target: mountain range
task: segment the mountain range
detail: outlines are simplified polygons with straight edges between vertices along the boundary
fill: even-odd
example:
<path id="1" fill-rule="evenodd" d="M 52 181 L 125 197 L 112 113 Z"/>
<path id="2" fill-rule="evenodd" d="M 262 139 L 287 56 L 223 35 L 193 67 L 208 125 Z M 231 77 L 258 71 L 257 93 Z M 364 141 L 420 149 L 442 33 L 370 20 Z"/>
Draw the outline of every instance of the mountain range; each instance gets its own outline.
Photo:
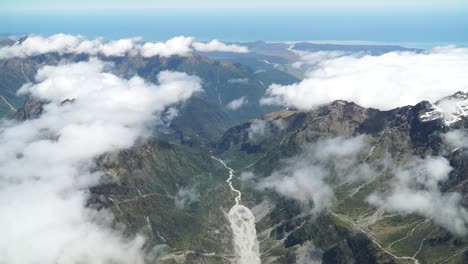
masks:
<path id="1" fill-rule="evenodd" d="M 259 104 L 271 84 L 287 85 L 300 81 L 304 73 L 290 65 L 297 60 L 297 53 L 291 51 L 291 43 L 244 43 L 252 52 L 245 54 L 235 54 L 224 52 L 201 52 L 188 56 L 154 57 L 146 58 L 139 56 L 110 57 L 100 56 L 100 60 L 113 64 L 112 73 L 125 79 L 137 75 L 151 83 L 158 83 L 158 73 L 165 70 L 178 71 L 197 76 L 202 80 L 203 91 L 176 106 L 177 114 L 170 122 L 156 128 L 148 140 L 140 142 L 128 149 L 107 153 L 96 157 L 96 170 L 105 173 L 98 184 L 90 188 L 87 207 L 112 211 L 115 225 L 125 225 L 125 236 L 133 237 L 141 233 L 145 238 L 144 249 L 153 256 L 147 263 L 230 263 L 237 256 L 228 215 L 236 196 L 227 183 L 230 167 L 234 170 L 233 186 L 242 193 L 241 204 L 249 208 L 254 216 L 261 263 L 468 263 L 468 238 L 464 221 L 466 207 L 468 203 L 466 144 L 468 121 L 466 110 L 468 93 L 459 92 L 433 103 L 426 101 L 385 111 L 363 107 L 352 102 L 339 100 L 308 110 Z M 31 57 L 0 60 L 0 114 L 6 119 L 21 122 L 41 117 L 45 102 L 32 97 L 18 96 L 17 92 L 24 84 L 32 81 L 40 67 L 89 60 L 88 55 L 50 53 Z M 422 52 L 397 46 L 357 46 L 294 43 L 294 49 L 310 52 L 327 51 L 361 52 L 376 55 L 392 51 Z M 236 99 L 243 103 L 237 108 L 233 103 Z M 13 45 L 8 40 L 0 45 Z M 446 174 L 442 168 L 450 167 Z"/>

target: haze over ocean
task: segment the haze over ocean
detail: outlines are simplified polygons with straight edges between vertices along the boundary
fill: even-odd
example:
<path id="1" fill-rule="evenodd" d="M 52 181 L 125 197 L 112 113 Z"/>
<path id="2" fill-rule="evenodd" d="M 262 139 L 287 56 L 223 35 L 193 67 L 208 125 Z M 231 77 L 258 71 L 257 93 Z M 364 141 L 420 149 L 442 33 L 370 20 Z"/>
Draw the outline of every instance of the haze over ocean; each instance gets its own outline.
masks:
<path id="1" fill-rule="evenodd" d="M 0 12 L 0 37 L 25 35 L 29 33 L 47 35 L 58 33 L 79 34 L 92 38 L 100 36 L 110 39 L 139 36 L 149 41 L 164 40 L 180 35 L 194 36 L 201 40 L 218 39 L 225 41 L 338 41 L 392 43 L 424 48 L 440 45 L 468 46 L 468 10 L 438 12 L 432 11 L 412 11 L 395 13 L 382 11 L 375 12 L 363 11 L 356 13 L 329 11 L 265 11 L 261 13 L 243 10 L 218 11 L 214 10 L 194 11 L 167 10 L 163 11 L 116 11 L 110 12 L 94 11 L 73 13 L 56 11 L 30 12 L 26 11 L 8 12 Z"/>

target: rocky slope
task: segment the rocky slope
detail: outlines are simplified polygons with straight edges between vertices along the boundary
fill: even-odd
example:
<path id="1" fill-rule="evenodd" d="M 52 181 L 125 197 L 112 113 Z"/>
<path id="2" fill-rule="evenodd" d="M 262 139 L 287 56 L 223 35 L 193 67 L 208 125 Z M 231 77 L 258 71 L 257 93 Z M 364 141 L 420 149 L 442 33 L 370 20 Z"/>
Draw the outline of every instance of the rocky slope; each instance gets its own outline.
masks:
<path id="1" fill-rule="evenodd" d="M 448 148 L 443 139 L 444 133 L 457 129 L 465 129 L 467 120 L 463 110 L 463 103 L 466 98 L 466 93 L 458 93 L 433 105 L 427 102 L 388 111 L 364 108 L 350 102 L 338 101 L 311 111 L 287 110 L 272 113 L 230 129 L 220 141 L 218 152 L 235 169 L 238 176 L 243 172 L 253 172 L 255 177 L 239 183 L 246 198 L 243 202 L 254 208 L 263 207 L 263 212 L 259 213 L 257 226 L 265 263 L 344 263 L 465 263 L 468 258 L 468 237 L 454 234 L 419 214 L 400 214 L 386 211 L 367 202 L 367 197 L 376 191 L 385 192 L 391 188 L 392 176 L 385 170 L 365 180 L 337 182 L 329 179 L 337 198 L 330 207 L 313 216 L 304 215 L 300 203 L 270 190 L 259 190 L 258 185 L 263 179 L 283 166 L 285 159 L 296 156 L 304 151 L 303 147 L 328 138 L 349 138 L 365 135 L 371 147 L 369 153 L 359 158 L 361 163 L 373 164 L 383 159 L 390 159 L 397 163 L 402 164 L 415 157 L 442 156 L 449 160 L 453 170 L 446 181 L 438 185 L 443 192 L 459 191 L 465 198 L 466 190 L 466 163 L 463 148 L 459 148 L 454 151 Z M 439 105 L 456 100 L 457 106 L 443 111 Z M 461 204 L 466 205 L 468 200 L 463 197 Z M 262 126 L 262 130 L 254 129 Z"/>

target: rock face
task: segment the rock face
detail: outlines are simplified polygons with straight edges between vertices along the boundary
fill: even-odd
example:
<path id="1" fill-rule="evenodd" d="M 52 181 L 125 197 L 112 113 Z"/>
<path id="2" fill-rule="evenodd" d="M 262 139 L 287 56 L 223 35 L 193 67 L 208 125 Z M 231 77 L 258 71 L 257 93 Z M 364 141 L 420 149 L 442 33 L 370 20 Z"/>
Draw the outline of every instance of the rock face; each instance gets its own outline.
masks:
<path id="1" fill-rule="evenodd" d="M 260 204 L 265 198 L 276 204 L 273 210 L 257 224 L 258 233 L 265 235 L 261 248 L 266 252 L 262 257 L 270 263 L 294 263 L 290 259 L 295 259 L 301 246 L 311 242 L 322 250 L 322 263 L 409 263 L 413 262 L 430 263 L 449 259 L 447 263 L 463 263 L 462 251 L 468 246 L 468 238 L 452 234 L 419 214 L 402 214 L 387 212 L 368 203 L 366 199 L 372 192 L 386 193 L 391 187 L 392 177 L 388 172 L 363 181 L 337 183 L 330 179 L 336 198 L 332 206 L 317 215 L 301 217 L 300 203 L 271 191 L 261 191 L 255 187 L 262 179 L 284 166 L 284 160 L 301 154 L 306 146 L 326 139 L 339 137 L 348 138 L 364 135 L 372 148 L 368 157 L 364 157 L 362 162 L 370 164 L 378 160 L 389 159 L 398 164 L 403 164 L 416 157 L 441 156 L 448 160 L 453 169 L 446 181 L 440 182 L 438 187 L 443 193 L 458 191 L 464 197 L 467 191 L 466 157 L 463 150 L 451 151 L 443 139 L 444 133 L 457 129 L 465 129 L 467 118 L 464 113 L 464 102 L 466 94 L 458 93 L 433 104 L 425 102 L 388 111 L 364 108 L 349 102 L 337 101 L 311 111 L 285 110 L 269 114 L 228 130 L 220 141 L 217 150 L 225 160 L 233 160 L 230 164 L 239 172 L 252 172 L 256 176 L 244 185 L 243 193 L 250 193 L 248 204 Z M 454 110 L 455 114 L 447 123 L 447 115 L 436 113 L 434 109 L 447 102 L 455 102 Z M 260 133 L 253 133 L 260 125 L 264 128 Z M 467 204 L 468 200 L 463 198 L 461 204 Z M 434 249 L 444 253 L 434 254 Z"/>
<path id="2" fill-rule="evenodd" d="M 37 100 L 30 98 L 25 101 L 24 106 L 17 110 L 15 117 L 16 119 L 20 121 L 24 121 L 30 119 L 34 119 L 40 116 L 43 110 L 43 104 Z"/>

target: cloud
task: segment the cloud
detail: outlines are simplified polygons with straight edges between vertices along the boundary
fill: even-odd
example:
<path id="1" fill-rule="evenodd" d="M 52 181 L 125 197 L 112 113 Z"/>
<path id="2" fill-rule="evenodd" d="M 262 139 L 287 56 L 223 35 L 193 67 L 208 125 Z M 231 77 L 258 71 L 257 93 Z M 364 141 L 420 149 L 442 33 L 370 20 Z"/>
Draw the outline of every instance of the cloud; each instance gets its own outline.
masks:
<path id="1" fill-rule="evenodd" d="M 332 184 L 334 180 L 342 181 L 345 180 L 358 180 L 370 177 L 359 173 L 365 170 L 360 170 L 359 159 L 360 155 L 368 153 L 369 149 L 365 136 L 359 136 L 351 139 L 337 138 L 324 140 L 305 147 L 304 152 L 297 156 L 283 161 L 284 165 L 280 169 L 276 170 L 269 176 L 263 179 L 258 183 L 257 188 L 262 189 L 271 189 L 286 197 L 299 201 L 306 210 L 307 213 L 316 214 L 331 206 L 335 199 Z M 370 174 L 374 172 L 366 171 Z"/>
<path id="2" fill-rule="evenodd" d="M 369 196 L 367 200 L 370 204 L 381 207 L 388 211 L 409 214 L 414 213 L 431 219 L 436 223 L 456 234 L 460 235 L 464 235 L 468 233 L 468 213 L 466 209 L 462 207 L 460 203 L 462 198 L 460 194 L 453 192 L 441 193 L 438 184 L 448 179 L 449 174 L 453 169 L 450 165 L 448 160 L 442 157 L 427 157 L 423 159 L 419 158 L 413 158 L 401 166 L 394 168 L 392 172 L 395 176 L 391 184 L 391 189 L 389 193 L 381 194 L 375 193 Z"/>
<path id="3" fill-rule="evenodd" d="M 413 105 L 423 100 L 436 101 L 455 92 L 468 90 L 468 80 L 465 76 L 468 69 L 468 48 L 440 47 L 422 53 L 406 52 L 392 52 L 377 56 L 357 54 L 338 57 L 334 55 L 318 63 L 314 59 L 306 78 L 300 82 L 290 85 L 284 85 L 274 84 L 270 86 L 265 96 L 261 100 L 261 104 L 275 104 L 295 107 L 302 109 L 309 109 L 338 100 L 352 101 L 365 107 L 371 107 L 386 110 L 407 105 Z M 323 53 L 319 56 L 315 57 L 324 57 Z"/>
<path id="4" fill-rule="evenodd" d="M 442 134 L 442 137 L 444 141 L 445 142 L 451 146 L 457 148 L 468 148 L 468 134 L 466 131 L 462 130 L 452 130 L 444 134 Z"/>
<path id="5" fill-rule="evenodd" d="M 234 45 L 228 45 L 221 42 L 217 40 L 213 40 L 207 43 L 197 42 L 196 41 L 193 45 L 193 46 L 197 51 L 206 52 L 224 52 L 243 53 L 247 53 L 249 52 L 248 48 L 244 46 Z"/>
<path id="6" fill-rule="evenodd" d="M 199 42 L 195 42 L 195 38 L 190 37 L 178 36 L 180 37 L 175 37 L 165 42 L 155 42 L 153 43 L 149 42 L 144 44 L 140 49 L 141 55 L 145 57 L 160 56 L 166 57 L 174 55 L 186 56 L 191 54 L 194 49 L 198 51 L 205 52 L 213 52 L 218 51 L 225 52 L 240 53 L 244 53 L 249 52 L 247 47 L 235 45 L 227 45 L 223 43 L 216 40 L 206 43 Z"/>
<path id="7" fill-rule="evenodd" d="M 170 107 L 165 111 L 163 119 L 167 125 L 168 124 L 174 119 L 174 118 L 178 116 L 179 112 L 177 108 L 174 107 Z"/>
<path id="8" fill-rule="evenodd" d="M 123 56 L 132 50 L 136 48 L 137 42 L 139 38 L 122 39 L 105 43 L 104 43 L 102 39 L 88 40 L 79 35 L 56 34 L 48 37 L 36 36 L 29 36 L 25 39 L 10 46 L 5 46 L 0 48 L 0 59 L 6 59 L 16 57 L 24 58 L 26 57 L 50 53 L 69 54 L 71 53 L 95 55 L 101 54 L 105 56 Z"/>
<path id="9" fill-rule="evenodd" d="M 233 100 L 232 101 L 228 103 L 226 107 L 231 110 L 236 110 L 240 108 L 249 101 L 245 98 L 245 96 L 237 99 Z"/>
<path id="10" fill-rule="evenodd" d="M 122 39 L 114 41 L 111 41 L 105 44 L 102 44 L 97 47 L 97 52 L 95 53 L 101 53 L 105 56 L 117 56 L 119 57 L 124 56 L 135 48 L 136 44 L 134 43 L 140 38 L 135 38 L 131 39 Z M 95 54 L 90 53 L 93 55 Z"/>
<path id="11" fill-rule="evenodd" d="M 181 36 L 170 39 L 165 42 L 148 42 L 141 45 L 141 38 L 132 38 L 122 39 L 106 42 L 101 38 L 93 40 L 89 40 L 82 36 L 76 35 L 57 34 L 48 37 L 38 36 L 29 36 L 23 40 L 9 46 L 0 47 L 0 59 L 5 59 L 17 57 L 23 58 L 50 53 L 69 54 L 87 54 L 93 56 L 99 55 L 106 56 L 116 56 L 121 57 L 127 55 L 140 55 L 144 57 L 151 57 L 156 56 L 167 57 L 175 55 L 183 56 L 187 56 L 192 53 L 194 48 L 200 51 L 248 52 L 246 47 L 235 45 L 227 45 L 217 41 L 212 41 L 208 43 L 195 42 L 195 38 Z"/>
<path id="12" fill-rule="evenodd" d="M 191 187 L 193 188 L 181 188 L 178 192 L 174 199 L 175 204 L 176 208 L 180 209 L 184 209 L 188 207 L 192 204 L 200 200 L 200 195 L 197 191 L 195 187 Z"/>
<path id="13" fill-rule="evenodd" d="M 245 171 L 247 172 L 242 172 L 240 176 L 240 180 L 243 182 L 247 182 L 253 180 L 255 177 L 254 173 L 249 171 Z"/>
<path id="14" fill-rule="evenodd" d="M 265 135 L 267 131 L 267 127 L 268 121 L 264 120 L 260 120 L 252 122 L 247 131 L 248 133 L 248 137 L 251 141 L 259 137 L 261 137 Z"/>
<path id="15" fill-rule="evenodd" d="M 268 136 L 273 132 L 278 131 L 285 129 L 285 125 L 283 120 L 279 119 L 275 120 L 265 119 L 267 120 L 259 119 L 252 122 L 247 130 L 248 134 L 248 139 L 254 143 Z"/>
<path id="16" fill-rule="evenodd" d="M 280 131 L 284 129 L 286 127 L 281 119 L 277 120 L 268 120 L 259 119 L 252 122 L 247 130 L 248 134 L 248 138 L 250 142 L 251 141 L 255 143 L 269 136 L 272 132 L 276 131 Z"/>
<path id="17" fill-rule="evenodd" d="M 144 44 L 141 48 L 141 53 L 143 57 L 161 56 L 166 57 L 174 55 L 180 55 L 185 56 L 189 55 L 192 51 L 191 45 L 196 40 L 191 37 L 187 37 L 179 36 L 180 37 L 175 37 L 165 42 L 149 42 Z"/>
<path id="18" fill-rule="evenodd" d="M 0 216 L 0 234 L 0 259 L 9 264 L 36 263 L 143 263 L 145 256 L 141 251 L 145 240 L 139 236 L 133 239 L 125 238 L 122 228 L 113 229 L 113 214 L 107 209 L 97 210 L 87 204 L 89 197 L 88 188 L 97 184 L 104 173 L 96 166 L 94 159 L 102 154 L 132 147 L 137 140 L 148 137 L 152 126 L 160 121 L 162 113 L 170 106 L 186 99 L 201 89 L 199 78 L 176 72 L 162 72 L 159 76 L 159 85 L 150 84 L 138 77 L 123 79 L 106 71 L 112 66 L 97 60 L 41 68 L 36 75 L 36 82 L 27 84 L 20 89 L 20 93 L 34 97 L 44 102 L 42 115 L 38 118 L 24 121 L 3 120 L 0 124 Z"/>
<path id="19" fill-rule="evenodd" d="M 249 80 L 248 78 L 236 78 L 234 79 L 230 79 L 229 78 L 228 83 L 235 84 L 246 84 L 250 81 Z"/>
<path id="20" fill-rule="evenodd" d="M 304 71 L 311 70 L 312 68 L 316 66 L 323 61 L 341 57 L 346 55 L 350 55 L 350 53 L 349 52 L 339 51 L 327 51 L 307 52 L 298 50 L 290 49 L 292 51 L 299 56 L 299 60 L 291 65 L 293 66 L 293 67 Z"/>

